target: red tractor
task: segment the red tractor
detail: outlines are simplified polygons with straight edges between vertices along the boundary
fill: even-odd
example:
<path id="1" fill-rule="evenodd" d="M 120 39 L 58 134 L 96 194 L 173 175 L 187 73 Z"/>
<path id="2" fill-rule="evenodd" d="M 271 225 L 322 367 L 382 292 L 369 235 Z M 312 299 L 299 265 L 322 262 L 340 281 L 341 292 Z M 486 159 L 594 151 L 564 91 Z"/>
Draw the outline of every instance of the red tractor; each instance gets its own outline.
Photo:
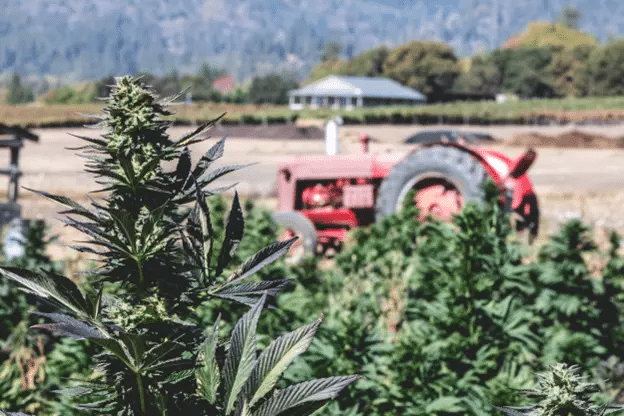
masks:
<path id="1" fill-rule="evenodd" d="M 415 147 L 410 153 L 374 154 L 368 152 L 368 136 L 361 135 L 362 152 L 335 156 L 299 156 L 280 164 L 278 178 L 278 212 L 274 214 L 274 220 L 283 227 L 287 234 L 300 236 L 299 243 L 292 255 L 298 257 L 305 253 L 316 253 L 331 247 L 339 248 L 349 230 L 355 227 L 368 225 L 402 208 L 409 191 L 415 189 L 414 204 L 420 208 L 422 218 L 432 215 L 447 221 L 469 201 L 483 201 L 483 183 L 490 177 L 501 191 L 501 203 L 516 214 L 517 229 L 528 229 L 530 238 L 537 234 L 539 217 L 538 203 L 527 173 L 537 154 L 531 149 L 515 160 L 493 150 L 459 143 L 437 142 Z"/>

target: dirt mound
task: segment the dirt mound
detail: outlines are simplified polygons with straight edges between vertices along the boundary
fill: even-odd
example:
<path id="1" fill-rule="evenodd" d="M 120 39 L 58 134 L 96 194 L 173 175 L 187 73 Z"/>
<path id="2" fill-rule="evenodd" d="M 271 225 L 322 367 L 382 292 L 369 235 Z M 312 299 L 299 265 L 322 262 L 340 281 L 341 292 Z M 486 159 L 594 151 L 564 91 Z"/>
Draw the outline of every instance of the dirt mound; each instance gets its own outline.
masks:
<path id="1" fill-rule="evenodd" d="M 553 136 L 546 135 L 534 132 L 517 134 L 508 142 L 511 145 L 521 146 L 540 147 L 571 148 L 597 148 L 601 149 L 616 148 L 624 148 L 624 138 L 619 138 L 615 139 L 602 135 L 594 134 L 590 134 L 580 131 L 575 130 L 566 132 Z"/>
<path id="2" fill-rule="evenodd" d="M 324 130 L 315 126 L 299 126 L 292 124 L 270 124 L 268 125 L 234 125 L 218 126 L 212 133 L 212 135 L 218 134 L 230 137 L 246 138 L 279 139 L 324 139 Z"/>

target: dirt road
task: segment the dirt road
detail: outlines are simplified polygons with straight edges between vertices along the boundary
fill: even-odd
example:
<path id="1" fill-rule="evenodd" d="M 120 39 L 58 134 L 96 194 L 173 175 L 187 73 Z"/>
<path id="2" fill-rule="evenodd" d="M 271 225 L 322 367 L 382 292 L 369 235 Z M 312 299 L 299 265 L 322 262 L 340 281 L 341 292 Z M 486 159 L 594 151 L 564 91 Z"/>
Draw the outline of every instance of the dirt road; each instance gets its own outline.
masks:
<path id="1" fill-rule="evenodd" d="M 624 149 L 568 149 L 538 148 L 538 159 L 529 172 L 540 200 L 545 232 L 552 231 L 559 222 L 567 218 L 578 217 L 595 226 L 624 230 Z M 98 188 L 93 178 L 82 171 L 84 160 L 65 148 L 81 146 L 84 142 L 68 134 L 96 136 L 99 132 L 91 129 L 37 129 L 33 131 L 41 137 L 38 144 L 27 143 L 22 151 L 21 168 L 24 174 L 19 185 L 66 195 L 82 200 L 88 192 Z M 232 137 L 227 139 L 225 154 L 220 164 L 256 163 L 255 165 L 227 176 L 225 182 L 238 182 L 237 189 L 243 195 L 261 198 L 270 205 L 275 191 L 275 180 L 279 162 L 285 158 L 301 154 L 323 154 L 325 144 L 320 140 L 253 139 Z M 374 152 L 408 151 L 409 147 L 400 143 L 402 139 L 420 128 L 416 126 L 346 126 L 341 129 L 341 152 L 358 151 L 357 137 L 360 131 L 368 132 L 374 139 L 370 149 Z M 505 145 L 505 141 L 521 131 L 535 131 L 545 134 L 555 134 L 574 128 L 614 137 L 624 137 L 624 125 L 604 127 L 588 127 L 466 126 L 461 129 L 487 132 L 502 140 L 502 144 L 495 146 L 511 156 L 519 155 L 524 149 Z M 57 217 L 58 206 L 22 190 L 20 198 L 25 218 L 46 218 L 53 227 L 53 231 L 62 234 L 62 240 L 68 244 L 74 236 L 52 219 Z M 191 149 L 195 160 L 221 136 L 215 130 L 214 138 Z M 176 127 L 170 130 L 172 137 L 177 137 L 189 129 Z M 446 126 L 430 126 L 426 129 L 444 129 Z"/>

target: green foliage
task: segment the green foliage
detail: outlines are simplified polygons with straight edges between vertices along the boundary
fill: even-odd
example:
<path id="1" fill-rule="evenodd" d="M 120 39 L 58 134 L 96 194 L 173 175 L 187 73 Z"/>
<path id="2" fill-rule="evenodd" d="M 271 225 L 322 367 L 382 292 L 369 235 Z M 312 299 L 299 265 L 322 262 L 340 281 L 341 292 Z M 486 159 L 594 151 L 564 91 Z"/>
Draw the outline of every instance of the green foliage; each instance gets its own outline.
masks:
<path id="1" fill-rule="evenodd" d="M 517 49 L 510 49 L 498 50 L 493 52 L 492 58 L 498 67 L 502 75 L 502 87 L 504 91 L 514 93 L 522 97 L 550 97 L 554 96 L 553 83 L 551 76 L 547 70 L 552 58 L 552 50 L 548 47 L 522 47 Z"/>
<path id="2" fill-rule="evenodd" d="M 581 12 L 577 8 L 568 6 L 562 10 L 560 20 L 562 25 L 566 27 L 574 30 L 578 30 L 578 24 L 582 17 Z"/>
<path id="3" fill-rule="evenodd" d="M 389 77 L 402 84 L 416 89 L 429 97 L 450 90 L 460 71 L 458 60 L 449 46 L 440 43 L 415 41 L 399 46 L 391 50 L 384 64 L 384 75 Z"/>
<path id="4" fill-rule="evenodd" d="M 102 138 L 81 137 L 87 144 L 81 148 L 87 160 L 86 170 L 96 175 L 103 187 L 104 198 L 87 208 L 65 197 L 36 191 L 66 207 L 66 223 L 84 233 L 89 238 L 75 249 L 99 257 L 99 267 L 89 278 L 88 290 L 84 292 L 67 277 L 45 270 L 33 272 L 11 267 L 0 267 L 0 273 L 40 300 L 55 307 L 54 312 L 38 313 L 54 322 L 35 325 L 56 335 L 89 341 L 101 351 L 96 357 L 98 376 L 80 385 L 81 408 L 91 412 L 130 415 L 180 414 L 184 412 L 195 415 L 276 415 L 295 411 L 306 414 L 337 394 L 342 388 L 356 380 L 357 376 L 333 377 L 305 382 L 277 391 L 272 388 L 290 361 L 306 350 L 319 322 L 277 339 L 258 356 L 256 350 L 257 324 L 267 298 L 276 296 L 289 280 L 280 279 L 245 282 L 252 275 L 284 254 L 295 240 L 268 244 L 235 268 L 232 264 L 243 235 L 244 223 L 241 205 L 235 193 L 222 234 L 216 235 L 206 198 L 224 189 L 210 188 L 214 180 L 243 166 L 227 166 L 210 170 L 211 165 L 224 153 L 224 140 L 217 141 L 193 166 L 188 146 L 203 140 L 197 136 L 217 120 L 204 125 L 174 141 L 166 133 L 168 123 L 161 118 L 170 114 L 149 90 L 134 78 L 123 77 L 118 80 L 102 116 Z M 192 309 L 216 299 L 252 306 L 234 326 L 230 339 L 224 343 L 218 338 L 219 318 L 207 332 L 195 324 Z M 167 161 L 175 166 L 173 172 L 165 169 Z"/>
<path id="5" fill-rule="evenodd" d="M 34 96 L 33 91 L 29 88 L 22 85 L 21 78 L 17 73 L 14 73 L 12 77 L 9 85 L 7 94 L 5 99 L 8 104 L 21 104 L 31 102 L 34 100 Z"/>
<path id="6" fill-rule="evenodd" d="M 495 94 L 501 91 L 502 76 L 500 70 L 491 59 L 483 56 L 476 56 L 471 59 L 469 71 L 461 74 L 457 79 L 455 85 L 455 89 L 462 92 L 467 92 L 489 94 Z"/>
<path id="7" fill-rule="evenodd" d="M 262 77 L 258 77 L 253 79 L 248 93 L 250 101 L 256 104 L 273 104 L 282 105 L 288 103 L 288 91 L 297 88 L 297 83 L 293 80 L 276 74 L 273 74 Z"/>
<path id="8" fill-rule="evenodd" d="M 31 311 L 27 296 L 3 278 L 0 282 L 0 334 L 6 334 L 6 338 L 0 339 L 1 350 L 0 355 L 0 409 L 19 409 L 33 413 L 45 415 L 51 414 L 70 415 L 76 414 L 65 400 L 58 401 L 55 391 L 62 387 L 68 387 L 72 385 L 68 378 L 73 377 L 88 376 L 91 372 L 91 359 L 85 346 L 69 339 L 57 344 L 51 337 L 41 332 L 29 331 L 28 327 L 42 322 L 41 318 L 35 315 L 28 315 Z M 62 269 L 62 264 L 51 260 L 46 253 L 46 247 L 54 239 L 45 237 L 45 225 L 43 221 L 30 221 L 22 242 L 25 251 L 22 256 L 12 259 L 9 264 L 31 270 L 43 270 L 58 272 Z"/>
<path id="9" fill-rule="evenodd" d="M 597 367 L 599 359 L 611 355 L 620 355 L 622 335 L 620 327 L 619 310 L 616 303 L 618 291 L 608 273 L 602 278 L 592 277 L 584 258 L 596 250 L 595 244 L 591 241 L 588 228 L 576 220 L 566 224 L 540 252 L 536 269 L 538 290 L 534 306 L 540 318 L 540 334 L 546 341 L 543 346 L 542 359 L 547 365 L 559 362 L 577 363 L 587 373 L 589 369 Z"/>
<path id="10" fill-rule="evenodd" d="M 499 208 L 495 192 L 491 192 L 490 201 L 482 206 L 470 205 L 456 217 L 453 225 L 435 222 L 419 223 L 413 207 L 383 219 L 381 223 L 353 232 L 351 243 L 337 256 L 332 270 L 311 269 L 309 277 L 299 279 L 316 288 L 297 287 L 280 298 L 280 310 L 287 311 L 282 322 L 299 322 L 305 317 L 325 311 L 325 326 L 318 332 L 304 363 L 297 360 L 286 376 L 291 383 L 310 377 L 323 377 L 336 372 L 358 372 L 365 376 L 352 391 L 326 406 L 319 414 L 380 415 L 395 413 L 424 416 L 456 414 L 493 415 L 497 412 L 493 406 L 524 402 L 520 392 L 534 385 L 533 373 L 561 360 L 576 364 L 585 376 L 592 376 L 601 361 L 622 353 L 617 347 L 622 341 L 617 303 L 623 276 L 624 263 L 617 254 L 615 237 L 607 266 L 601 277 L 592 276 L 586 263 L 588 255 L 597 255 L 586 228 L 577 222 L 568 223 L 544 246 L 534 263 L 524 259 L 522 248 L 513 236 L 508 216 Z M 621 390 L 621 376 L 611 384 L 603 383 L 603 400 Z"/>
<path id="11" fill-rule="evenodd" d="M 384 65 L 389 53 L 388 48 L 384 45 L 379 47 L 373 48 L 355 57 L 347 62 L 344 68 L 340 73 L 344 75 L 363 76 L 372 77 L 384 75 Z"/>
<path id="12" fill-rule="evenodd" d="M 571 9 L 564 9 L 563 13 L 567 14 L 566 18 L 567 22 L 558 23 L 538 22 L 529 23 L 525 31 L 515 37 L 516 44 L 521 47 L 548 47 L 554 49 L 572 48 L 581 45 L 585 45 L 592 46 L 597 44 L 597 39 L 593 36 L 579 31 L 573 27 L 574 23 L 573 21 L 574 17 Z"/>
<path id="13" fill-rule="evenodd" d="M 526 395 L 538 400 L 536 404 L 520 408 L 506 407 L 499 408 L 506 414 L 513 416 L 600 416 L 623 411 L 624 407 L 620 406 L 600 406 L 591 401 L 591 396 L 598 391 L 598 384 L 586 382 L 583 377 L 579 376 L 577 367 L 564 364 L 557 364 L 550 367 L 548 372 L 538 375 L 538 384 L 535 388 L 525 391 Z"/>
<path id="14" fill-rule="evenodd" d="M 342 48 L 340 44 L 336 42 L 330 42 L 325 45 L 324 51 L 321 57 L 321 61 L 325 62 L 326 61 L 335 61 L 339 59 L 341 54 Z"/>
<path id="15" fill-rule="evenodd" d="M 94 101 L 97 96 L 97 91 L 93 85 L 86 85 L 72 86 L 66 85 L 59 88 L 52 90 L 45 94 L 44 98 L 45 104 L 79 104 L 88 103 Z"/>
<path id="16" fill-rule="evenodd" d="M 403 84 L 416 89 L 435 98 L 439 94 L 450 90 L 460 71 L 459 63 L 450 47 L 440 43 L 414 41 L 389 50 L 384 46 L 371 49 L 349 60 L 339 60 L 337 55 L 330 59 L 325 59 L 311 71 L 308 80 L 315 81 L 329 75 L 378 76 L 383 76 L 391 78 Z"/>
<path id="17" fill-rule="evenodd" d="M 624 94 L 624 88 L 619 81 L 621 80 L 623 75 L 624 53 L 624 40 L 616 40 L 594 50 L 588 57 L 586 68 L 588 86 L 587 84 L 588 95 L 607 96 L 617 96 Z"/>

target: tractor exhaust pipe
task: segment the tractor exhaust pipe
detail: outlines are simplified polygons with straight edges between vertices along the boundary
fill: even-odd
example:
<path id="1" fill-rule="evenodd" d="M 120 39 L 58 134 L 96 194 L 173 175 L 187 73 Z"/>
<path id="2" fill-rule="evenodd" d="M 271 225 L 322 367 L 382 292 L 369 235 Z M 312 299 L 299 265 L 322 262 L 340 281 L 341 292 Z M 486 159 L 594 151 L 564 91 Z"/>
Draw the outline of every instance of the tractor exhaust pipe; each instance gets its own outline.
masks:
<path id="1" fill-rule="evenodd" d="M 325 125 L 325 147 L 327 155 L 334 155 L 338 154 L 339 150 L 339 126 L 343 124 L 342 118 L 336 116 L 336 118 L 328 120 Z"/>

